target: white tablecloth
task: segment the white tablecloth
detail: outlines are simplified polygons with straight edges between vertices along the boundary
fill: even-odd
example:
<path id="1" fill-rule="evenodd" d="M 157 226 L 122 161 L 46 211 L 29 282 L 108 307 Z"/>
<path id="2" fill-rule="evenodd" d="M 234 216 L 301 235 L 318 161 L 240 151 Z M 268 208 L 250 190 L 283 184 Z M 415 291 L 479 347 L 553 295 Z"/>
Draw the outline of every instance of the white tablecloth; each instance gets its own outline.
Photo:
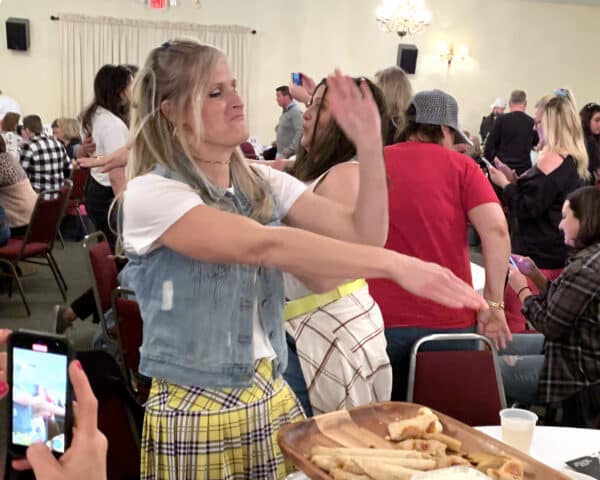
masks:
<path id="1" fill-rule="evenodd" d="M 564 468 L 566 461 L 571 460 L 600 451 L 600 430 L 558 427 L 536 426 L 533 437 L 530 453 L 531 456 L 541 462 L 556 469 Z M 477 427 L 478 430 L 497 439 L 501 440 L 501 426 L 488 426 L 486 427 Z"/>

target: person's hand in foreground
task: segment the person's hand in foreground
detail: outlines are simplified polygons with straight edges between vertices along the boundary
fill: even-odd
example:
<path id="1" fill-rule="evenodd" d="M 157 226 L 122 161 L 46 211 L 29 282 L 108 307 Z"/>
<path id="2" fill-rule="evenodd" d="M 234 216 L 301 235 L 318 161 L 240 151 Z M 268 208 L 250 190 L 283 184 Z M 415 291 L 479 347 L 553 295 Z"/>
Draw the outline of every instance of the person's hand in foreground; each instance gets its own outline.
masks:
<path id="1" fill-rule="evenodd" d="M 106 469 L 108 443 L 106 438 L 97 428 L 98 403 L 80 363 L 77 359 L 69 365 L 69 375 L 77 400 L 73 405 L 75 424 L 73 428 L 73 436 L 70 448 L 57 460 L 45 444 L 41 443 L 36 443 L 27 448 L 26 459 L 15 460 L 11 463 L 15 470 L 22 470 L 33 469 L 37 480 L 106 480 L 107 476 Z"/>

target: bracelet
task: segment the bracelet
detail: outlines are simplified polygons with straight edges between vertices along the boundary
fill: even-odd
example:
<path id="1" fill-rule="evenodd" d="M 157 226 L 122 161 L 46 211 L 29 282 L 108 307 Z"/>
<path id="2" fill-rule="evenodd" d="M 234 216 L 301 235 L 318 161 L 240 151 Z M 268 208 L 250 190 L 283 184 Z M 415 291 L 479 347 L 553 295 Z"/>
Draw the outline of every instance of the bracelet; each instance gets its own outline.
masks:
<path id="1" fill-rule="evenodd" d="M 526 291 L 526 289 L 531 291 L 530 287 L 526 286 L 522 288 L 517 292 L 517 295 L 520 299 L 520 295 L 525 289 Z"/>
<path id="2" fill-rule="evenodd" d="M 487 303 L 490 308 L 495 308 L 503 310 L 505 309 L 505 305 L 504 301 L 496 302 L 486 299 L 485 299 Z"/>

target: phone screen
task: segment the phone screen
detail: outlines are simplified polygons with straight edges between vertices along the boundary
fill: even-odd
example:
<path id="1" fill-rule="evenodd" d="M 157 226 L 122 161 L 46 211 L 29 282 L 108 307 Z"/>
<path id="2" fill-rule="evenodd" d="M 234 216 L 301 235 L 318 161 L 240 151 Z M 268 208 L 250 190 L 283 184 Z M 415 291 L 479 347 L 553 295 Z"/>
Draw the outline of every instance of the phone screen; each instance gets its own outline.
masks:
<path id="1" fill-rule="evenodd" d="M 292 80 L 293 84 L 300 86 L 302 85 L 302 74 L 297 72 L 293 72 L 292 75 Z"/>
<path id="2" fill-rule="evenodd" d="M 17 331 L 10 355 L 11 393 L 11 442 L 14 450 L 21 453 L 31 444 L 39 441 L 43 442 L 54 452 L 63 453 L 68 446 L 70 437 L 70 398 L 68 378 L 68 365 L 69 361 L 68 348 L 64 342 L 52 337 L 31 337 L 24 340 Z"/>
<path id="3" fill-rule="evenodd" d="M 518 266 L 515 261 L 512 257 L 513 256 L 509 256 L 509 263 L 513 266 L 518 269 Z"/>

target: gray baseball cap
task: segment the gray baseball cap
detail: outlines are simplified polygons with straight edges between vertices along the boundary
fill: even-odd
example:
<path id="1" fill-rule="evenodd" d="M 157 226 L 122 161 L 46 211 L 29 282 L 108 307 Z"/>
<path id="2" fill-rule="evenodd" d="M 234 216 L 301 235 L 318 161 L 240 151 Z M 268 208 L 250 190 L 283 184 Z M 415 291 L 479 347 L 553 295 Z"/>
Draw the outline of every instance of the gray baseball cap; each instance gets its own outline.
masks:
<path id="1" fill-rule="evenodd" d="M 409 104 L 415 107 L 416 113 L 414 121 L 418 123 L 436 125 L 442 125 L 450 127 L 455 131 L 455 144 L 464 143 L 472 145 L 471 141 L 464 133 L 458 121 L 458 105 L 454 97 L 438 89 L 422 91 L 414 95 Z"/>

